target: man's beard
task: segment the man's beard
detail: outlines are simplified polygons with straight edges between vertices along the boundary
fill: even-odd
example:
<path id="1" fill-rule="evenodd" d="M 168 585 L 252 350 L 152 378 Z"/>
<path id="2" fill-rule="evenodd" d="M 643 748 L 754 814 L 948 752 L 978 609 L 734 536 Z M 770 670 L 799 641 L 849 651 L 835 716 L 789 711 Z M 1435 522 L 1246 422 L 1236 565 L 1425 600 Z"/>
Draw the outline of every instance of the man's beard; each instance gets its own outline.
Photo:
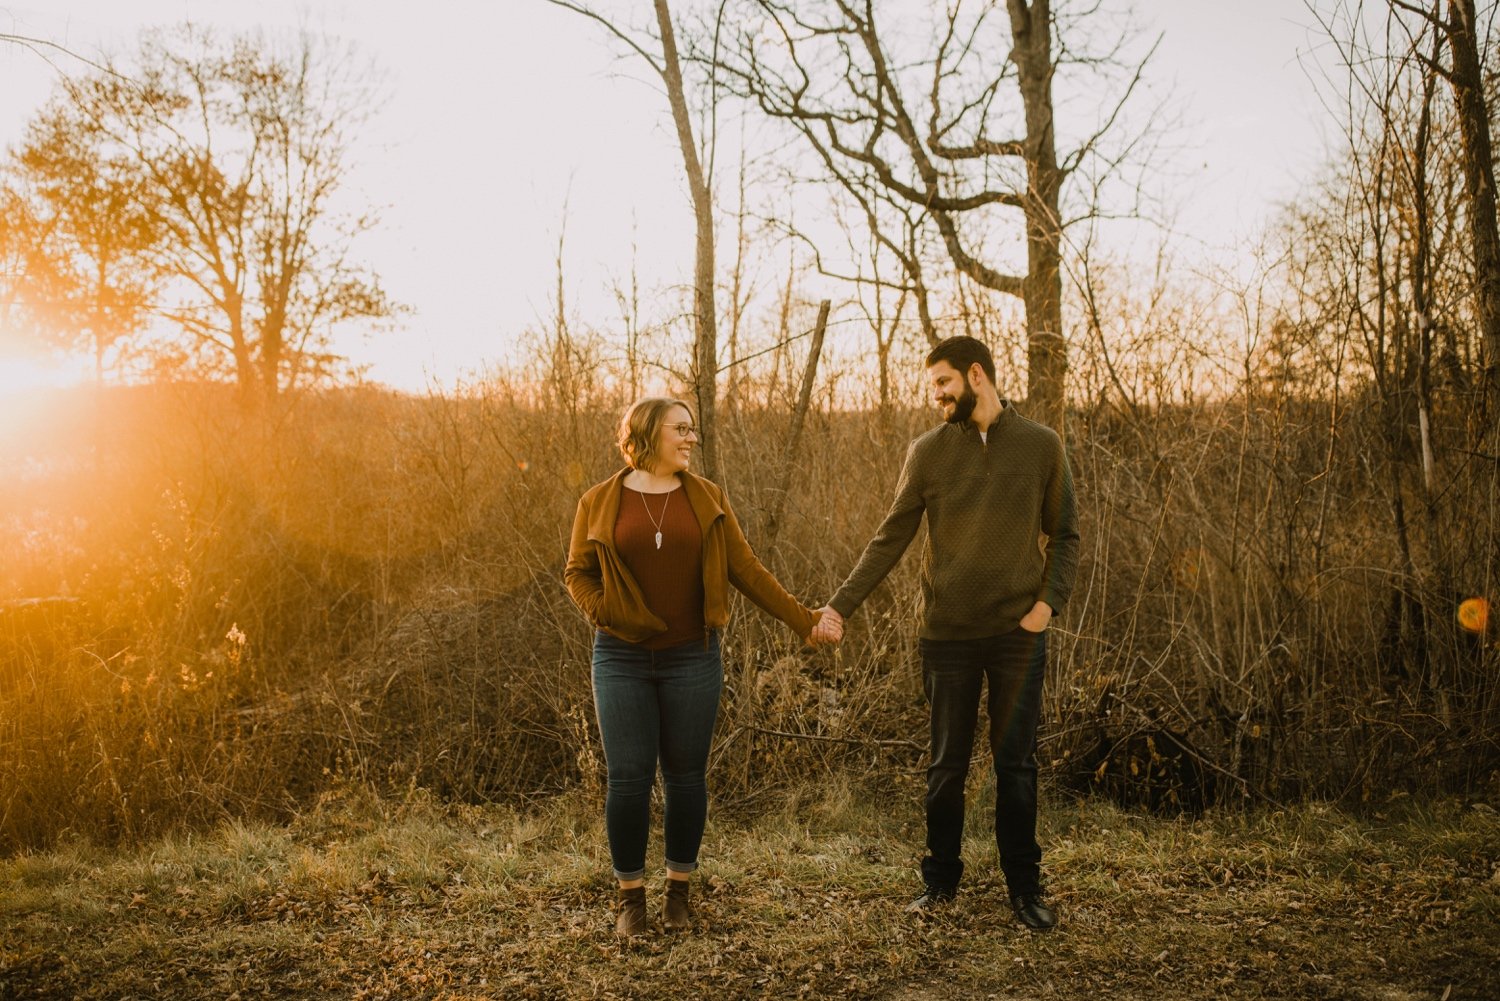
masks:
<path id="1" fill-rule="evenodd" d="M 955 399 L 953 411 L 946 419 L 947 424 L 961 425 L 969 420 L 977 404 L 977 397 L 968 381 L 967 376 L 963 374 L 962 378 L 964 387 L 963 392 Z"/>

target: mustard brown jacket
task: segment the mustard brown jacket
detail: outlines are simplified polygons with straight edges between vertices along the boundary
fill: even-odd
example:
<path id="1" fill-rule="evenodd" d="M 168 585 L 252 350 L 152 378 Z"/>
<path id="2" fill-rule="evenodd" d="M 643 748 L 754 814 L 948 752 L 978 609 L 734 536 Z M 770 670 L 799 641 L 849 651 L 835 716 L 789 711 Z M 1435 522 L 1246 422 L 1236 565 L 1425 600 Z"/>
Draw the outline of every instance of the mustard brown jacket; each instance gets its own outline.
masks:
<path id="1" fill-rule="evenodd" d="M 666 630 L 666 623 L 646 606 L 642 591 L 621 558 L 613 538 L 622 495 L 622 482 L 631 469 L 626 468 L 588 490 L 579 500 L 572 530 L 564 581 L 574 602 L 593 625 L 626 642 L 640 643 Z M 771 615 L 787 624 L 805 641 L 816 622 L 816 614 L 787 592 L 761 563 L 748 544 L 723 490 L 715 483 L 685 471 L 679 474 L 683 491 L 703 532 L 701 566 L 704 589 L 705 629 L 720 629 L 728 623 L 730 583 Z"/>

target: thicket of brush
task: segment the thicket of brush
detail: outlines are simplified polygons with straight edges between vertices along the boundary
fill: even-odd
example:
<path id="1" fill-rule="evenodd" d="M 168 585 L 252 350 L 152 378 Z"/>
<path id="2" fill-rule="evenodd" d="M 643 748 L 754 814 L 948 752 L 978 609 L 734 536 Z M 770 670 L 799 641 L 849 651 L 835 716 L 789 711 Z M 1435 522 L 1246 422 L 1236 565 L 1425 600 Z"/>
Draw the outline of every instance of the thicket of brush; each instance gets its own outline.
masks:
<path id="1" fill-rule="evenodd" d="M 3 444 L 0 516 L 0 849 L 42 846 L 73 833 L 124 841 L 231 816 L 286 817 L 336 780 L 476 801 L 598 786 L 603 771 L 588 682 L 590 635 L 560 582 L 576 496 L 618 466 L 610 436 L 625 396 L 597 386 L 568 386 L 545 375 L 489 378 L 451 396 L 409 397 L 359 388 L 303 396 L 277 416 L 244 417 L 226 389 L 177 385 L 64 393 Z M 1392 475 L 1379 412 L 1357 397 L 1331 403 L 1275 387 L 1193 406 L 1075 410 L 1069 434 L 1084 537 L 1077 590 L 1054 632 L 1041 757 L 1054 780 L 1157 808 L 1197 810 L 1214 802 L 1495 787 L 1500 760 L 1500 649 L 1455 621 L 1459 599 L 1495 591 L 1496 464 L 1463 453 L 1473 434 L 1457 416 L 1437 414 L 1438 487 Z M 770 789 L 832 769 L 871 782 L 921 768 L 927 733 L 915 650 L 920 542 L 854 620 L 842 648 L 806 653 L 784 627 L 745 604 L 726 635 L 726 692 L 710 772 L 720 801 L 747 804 Z M 884 513 L 908 439 L 935 421 L 926 409 L 814 407 L 796 456 L 785 454 L 790 412 L 773 405 L 727 404 L 718 433 L 724 482 L 752 541 L 790 589 L 815 606 L 835 589 Z M 1393 529 L 1391 482 L 1405 501 L 1406 553 Z M 784 516 L 773 540 L 766 525 L 785 481 Z"/>

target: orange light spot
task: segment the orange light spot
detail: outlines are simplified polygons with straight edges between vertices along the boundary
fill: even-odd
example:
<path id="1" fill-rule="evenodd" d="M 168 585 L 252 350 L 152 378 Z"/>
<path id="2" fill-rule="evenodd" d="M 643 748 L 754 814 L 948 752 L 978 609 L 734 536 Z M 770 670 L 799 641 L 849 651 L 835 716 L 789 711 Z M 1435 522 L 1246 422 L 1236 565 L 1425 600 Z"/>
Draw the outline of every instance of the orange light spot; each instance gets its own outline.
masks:
<path id="1" fill-rule="evenodd" d="M 1458 606 L 1457 617 L 1460 626 L 1464 629 L 1474 633 L 1483 634 L 1488 630 L 1489 603 L 1487 599 L 1482 597 L 1474 597 L 1465 600 Z"/>
<path id="2" fill-rule="evenodd" d="M 1208 564 L 1209 556 L 1205 549 L 1194 547 L 1179 552 L 1172 559 L 1170 569 L 1174 582 L 1179 589 L 1195 592 L 1199 589 L 1200 581 Z"/>

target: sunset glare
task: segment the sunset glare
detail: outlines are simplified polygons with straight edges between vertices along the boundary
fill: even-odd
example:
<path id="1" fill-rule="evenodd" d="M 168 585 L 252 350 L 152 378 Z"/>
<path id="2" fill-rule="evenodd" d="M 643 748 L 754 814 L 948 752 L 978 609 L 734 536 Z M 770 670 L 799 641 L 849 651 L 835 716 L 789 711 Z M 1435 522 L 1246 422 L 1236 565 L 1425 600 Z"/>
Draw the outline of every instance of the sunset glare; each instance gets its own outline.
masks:
<path id="1" fill-rule="evenodd" d="M 89 374 L 81 365 L 54 360 L 0 353 L 0 420 L 14 406 L 39 392 L 51 389 L 67 389 L 87 381 Z"/>
<path id="2" fill-rule="evenodd" d="M 76 386 L 85 381 L 88 375 L 77 366 L 35 357 L 0 354 L 0 436 L 9 437 L 12 432 L 24 425 L 37 408 L 41 397 L 48 391 Z"/>

